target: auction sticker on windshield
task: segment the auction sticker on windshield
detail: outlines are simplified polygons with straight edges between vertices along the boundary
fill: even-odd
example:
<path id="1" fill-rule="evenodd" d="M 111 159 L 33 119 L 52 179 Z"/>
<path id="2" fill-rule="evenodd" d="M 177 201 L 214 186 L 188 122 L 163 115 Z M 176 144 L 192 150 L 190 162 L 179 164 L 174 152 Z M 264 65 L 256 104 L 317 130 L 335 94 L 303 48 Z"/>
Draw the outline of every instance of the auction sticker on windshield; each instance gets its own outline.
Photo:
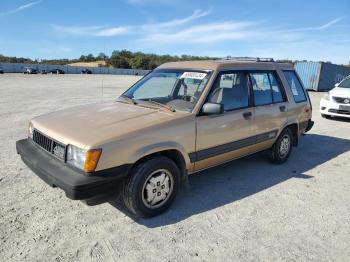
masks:
<path id="1" fill-rule="evenodd" d="M 189 78 L 203 80 L 206 76 L 207 74 L 206 73 L 196 72 L 184 72 L 181 76 L 180 78 L 182 79 L 183 78 Z"/>

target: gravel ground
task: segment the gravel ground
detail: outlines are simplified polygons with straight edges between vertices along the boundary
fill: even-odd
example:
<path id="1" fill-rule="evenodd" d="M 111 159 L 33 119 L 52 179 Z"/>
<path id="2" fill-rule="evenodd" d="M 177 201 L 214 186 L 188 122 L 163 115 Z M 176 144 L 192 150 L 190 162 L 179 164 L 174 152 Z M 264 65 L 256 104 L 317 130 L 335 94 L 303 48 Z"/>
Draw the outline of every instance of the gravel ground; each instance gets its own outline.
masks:
<path id="1" fill-rule="evenodd" d="M 315 126 L 308 134 L 300 139 L 299 147 L 294 149 L 290 159 L 286 164 L 278 166 L 270 164 L 262 154 L 257 154 L 189 177 L 190 189 L 181 193 L 169 211 L 153 219 L 136 219 L 129 216 L 118 202 L 107 203 L 90 207 L 81 202 L 68 200 L 62 191 L 51 188 L 34 175 L 21 161 L 15 150 L 15 141 L 26 136 L 28 120 L 37 115 L 67 107 L 96 101 L 113 99 L 138 78 L 126 76 L 76 75 L 30 75 L 6 74 L 0 76 L 0 136 L 1 142 L 0 161 L 2 167 L 0 173 L 0 260 L 5 261 L 99 261 L 245 261 L 350 261 L 350 121 L 321 119 L 318 110 L 321 93 L 310 93 L 313 102 Z"/>

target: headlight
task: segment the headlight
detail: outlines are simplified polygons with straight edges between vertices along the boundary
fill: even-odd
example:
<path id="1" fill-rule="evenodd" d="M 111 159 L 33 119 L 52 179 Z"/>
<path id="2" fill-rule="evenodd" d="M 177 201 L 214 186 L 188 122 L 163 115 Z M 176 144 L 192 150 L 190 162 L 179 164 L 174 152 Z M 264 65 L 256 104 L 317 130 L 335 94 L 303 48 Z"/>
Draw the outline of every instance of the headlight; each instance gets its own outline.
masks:
<path id="1" fill-rule="evenodd" d="M 33 134 L 34 128 L 32 122 L 29 122 L 28 129 L 28 137 L 32 139 L 33 139 Z"/>
<path id="2" fill-rule="evenodd" d="M 323 98 L 324 100 L 328 100 L 329 102 L 330 98 L 329 93 L 325 93 L 327 94 L 324 94 Z"/>
<path id="3" fill-rule="evenodd" d="M 80 169 L 83 169 L 84 167 L 86 156 L 86 154 L 87 150 L 82 149 L 72 145 L 70 145 L 68 146 L 67 155 L 67 162 Z"/>
<path id="4" fill-rule="evenodd" d="M 67 162 L 78 168 L 83 170 L 86 172 L 92 172 L 94 171 L 96 167 L 102 151 L 101 149 L 89 149 L 91 150 L 82 149 L 78 147 L 71 145 L 69 145 L 67 151 Z"/>

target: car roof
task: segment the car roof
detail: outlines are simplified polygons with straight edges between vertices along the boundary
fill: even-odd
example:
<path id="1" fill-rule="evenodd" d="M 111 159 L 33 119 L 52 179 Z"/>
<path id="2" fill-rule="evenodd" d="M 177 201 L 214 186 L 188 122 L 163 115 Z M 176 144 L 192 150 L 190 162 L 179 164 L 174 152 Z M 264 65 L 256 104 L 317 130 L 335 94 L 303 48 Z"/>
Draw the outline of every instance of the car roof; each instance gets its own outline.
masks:
<path id="1" fill-rule="evenodd" d="M 278 69 L 285 70 L 293 70 L 293 65 L 288 63 L 272 62 L 259 61 L 245 60 L 234 60 L 226 59 L 224 60 L 207 60 L 191 61 L 187 61 L 169 62 L 161 65 L 156 69 L 177 69 L 181 68 L 188 69 L 216 70 L 218 71 L 223 70 L 231 70 L 229 69 L 236 70 L 234 69 L 240 70 L 244 69 L 249 70 L 274 70 Z"/>

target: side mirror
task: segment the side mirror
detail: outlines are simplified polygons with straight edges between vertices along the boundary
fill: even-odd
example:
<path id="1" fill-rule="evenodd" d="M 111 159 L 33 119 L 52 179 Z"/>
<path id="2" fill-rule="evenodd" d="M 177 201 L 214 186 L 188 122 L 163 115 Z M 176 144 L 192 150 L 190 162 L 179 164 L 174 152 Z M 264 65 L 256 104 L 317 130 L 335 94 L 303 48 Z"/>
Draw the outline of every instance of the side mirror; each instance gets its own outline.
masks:
<path id="1" fill-rule="evenodd" d="M 335 87 L 338 87 L 339 85 L 339 83 L 337 83 L 336 82 Z"/>
<path id="2" fill-rule="evenodd" d="M 222 114 L 224 110 L 223 105 L 219 103 L 212 103 L 208 102 L 203 105 L 202 110 L 201 109 L 202 114 L 207 115 L 218 114 Z"/>

